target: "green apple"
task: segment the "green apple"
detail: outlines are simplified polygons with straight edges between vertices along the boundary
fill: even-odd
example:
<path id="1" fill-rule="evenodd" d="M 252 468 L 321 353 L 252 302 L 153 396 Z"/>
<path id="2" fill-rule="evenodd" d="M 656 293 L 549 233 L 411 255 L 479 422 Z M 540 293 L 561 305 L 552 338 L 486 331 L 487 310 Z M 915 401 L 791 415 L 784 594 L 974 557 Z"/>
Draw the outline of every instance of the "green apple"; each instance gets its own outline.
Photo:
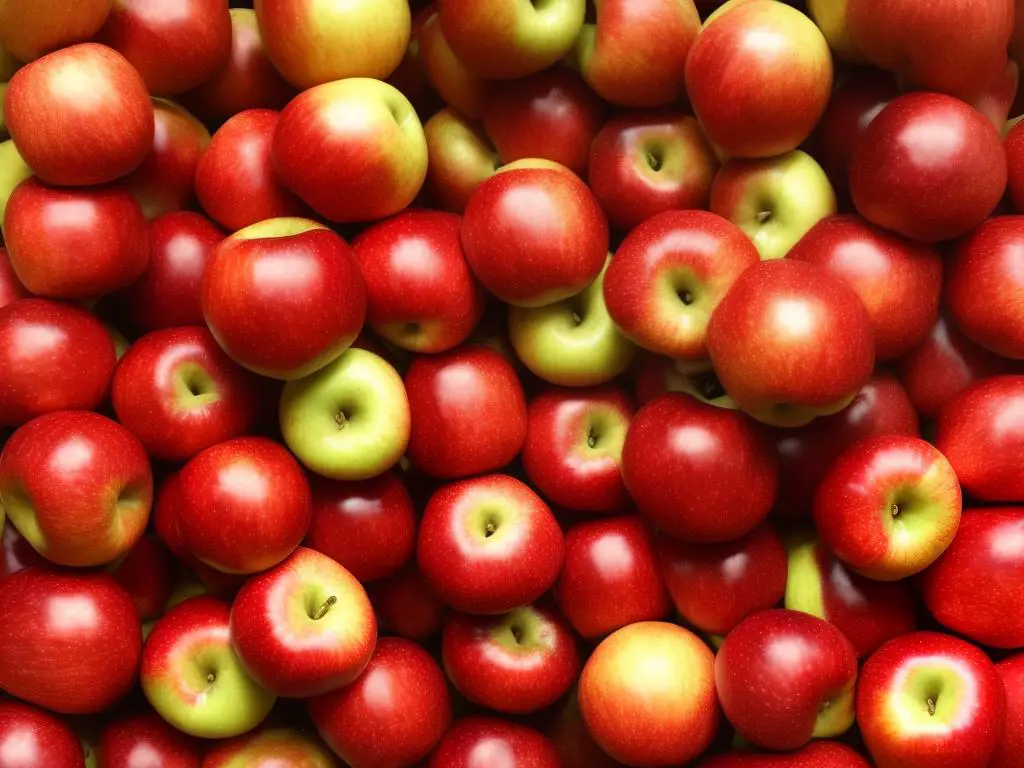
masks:
<path id="1" fill-rule="evenodd" d="M 753 160 L 731 159 L 723 165 L 712 184 L 710 210 L 738 225 L 755 244 L 762 260 L 781 259 L 819 221 L 837 212 L 837 202 L 833 187 L 821 166 L 806 153 L 796 150 L 774 158 Z"/>
<path id="2" fill-rule="evenodd" d="M 462 213 L 470 196 L 477 186 L 492 175 L 500 163 L 497 152 L 479 123 L 467 119 L 447 106 L 431 117 L 424 125 L 424 132 L 428 150 L 429 161 L 425 188 L 427 196 L 433 205 L 443 210 Z"/>
<path id="3" fill-rule="evenodd" d="M 637 348 L 615 326 L 604 303 L 603 292 L 604 273 L 608 266 L 610 259 L 596 280 L 580 294 L 546 306 L 530 308 L 509 307 L 509 337 L 517 355 L 524 365 L 537 376 L 553 384 L 564 386 L 591 386 L 607 382 L 625 371 L 632 361 Z"/>
<path id="4" fill-rule="evenodd" d="M 4 216 L 7 203 L 15 189 L 21 182 L 33 175 L 31 170 L 22 158 L 11 139 L 0 143 L 0 229 L 2 229 Z"/>
<path id="5" fill-rule="evenodd" d="M 839 58 L 851 63 L 865 63 L 866 59 L 854 40 L 847 24 L 846 17 L 847 0 L 808 0 L 808 7 L 811 16 L 819 27 L 828 42 L 830 47 Z"/>
<path id="6" fill-rule="evenodd" d="M 282 394 L 279 412 L 280 424 L 285 443 L 307 468 L 323 476 L 339 480 L 359 480 L 377 476 L 395 465 L 403 455 L 410 436 L 410 406 L 401 377 L 387 361 L 373 353 L 354 347 L 343 353 L 333 362 L 307 377 L 287 383 Z"/>

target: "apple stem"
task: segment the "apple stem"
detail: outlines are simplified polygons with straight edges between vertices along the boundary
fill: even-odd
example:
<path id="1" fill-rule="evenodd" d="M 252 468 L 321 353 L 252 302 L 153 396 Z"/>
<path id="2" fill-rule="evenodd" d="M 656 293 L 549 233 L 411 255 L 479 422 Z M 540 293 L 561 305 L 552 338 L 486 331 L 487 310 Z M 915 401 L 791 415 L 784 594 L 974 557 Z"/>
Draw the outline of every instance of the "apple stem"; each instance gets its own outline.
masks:
<path id="1" fill-rule="evenodd" d="M 771 212 L 766 210 L 758 213 L 756 217 L 757 222 L 762 224 L 768 221 L 771 217 Z"/>
<path id="2" fill-rule="evenodd" d="M 588 447 L 595 448 L 597 443 L 597 436 L 592 426 L 591 428 L 588 429 L 587 440 Z"/>
<path id="3" fill-rule="evenodd" d="M 521 629 L 517 626 L 513 625 L 510 629 L 512 635 L 514 639 L 517 644 L 521 643 L 522 637 L 522 633 Z"/>
<path id="4" fill-rule="evenodd" d="M 901 510 L 900 505 L 894 502 L 891 507 L 891 515 L 894 519 L 899 517 Z"/>
<path id="5" fill-rule="evenodd" d="M 209 672 L 206 678 L 208 684 L 213 684 L 216 680 L 216 674 L 212 672 Z"/>
<path id="6" fill-rule="evenodd" d="M 582 318 L 578 312 L 573 311 L 571 316 L 573 321 L 575 325 L 579 326 L 582 322 Z"/>
<path id="7" fill-rule="evenodd" d="M 497 529 L 495 523 L 488 521 L 485 527 L 485 537 L 490 537 L 495 533 Z"/>
<path id="8" fill-rule="evenodd" d="M 342 410 L 340 410 L 336 413 L 335 418 L 336 424 L 339 430 L 345 428 L 347 421 L 346 413 Z"/>
<path id="9" fill-rule="evenodd" d="M 929 697 L 926 703 L 928 712 L 930 716 L 934 716 L 936 712 L 936 702 L 934 698 Z"/>
<path id="10" fill-rule="evenodd" d="M 315 620 L 320 620 L 326 615 L 332 606 L 336 604 L 337 600 L 337 597 L 332 595 L 321 605 L 312 618 Z"/>

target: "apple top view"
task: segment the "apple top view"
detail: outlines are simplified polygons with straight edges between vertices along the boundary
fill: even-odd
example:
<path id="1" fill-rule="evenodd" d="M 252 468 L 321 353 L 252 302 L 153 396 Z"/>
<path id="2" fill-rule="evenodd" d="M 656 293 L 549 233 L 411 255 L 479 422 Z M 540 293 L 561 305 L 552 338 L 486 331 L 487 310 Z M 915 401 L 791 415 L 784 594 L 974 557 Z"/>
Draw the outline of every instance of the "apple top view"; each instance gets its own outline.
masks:
<path id="1" fill-rule="evenodd" d="M 1024 82 L 1024 0 L 0 0 L 0 768 L 1024 768 Z"/>

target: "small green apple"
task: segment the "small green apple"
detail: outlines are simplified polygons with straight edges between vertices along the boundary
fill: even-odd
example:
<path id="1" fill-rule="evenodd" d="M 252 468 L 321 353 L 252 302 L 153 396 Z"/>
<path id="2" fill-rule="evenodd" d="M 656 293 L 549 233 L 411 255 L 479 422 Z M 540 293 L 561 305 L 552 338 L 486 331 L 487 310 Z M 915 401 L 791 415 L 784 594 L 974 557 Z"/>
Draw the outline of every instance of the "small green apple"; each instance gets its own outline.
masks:
<path id="1" fill-rule="evenodd" d="M 33 175 L 31 170 L 22 158 L 11 139 L 0 143 L 0 229 L 2 229 L 4 216 L 7 204 L 16 187 L 23 181 Z"/>

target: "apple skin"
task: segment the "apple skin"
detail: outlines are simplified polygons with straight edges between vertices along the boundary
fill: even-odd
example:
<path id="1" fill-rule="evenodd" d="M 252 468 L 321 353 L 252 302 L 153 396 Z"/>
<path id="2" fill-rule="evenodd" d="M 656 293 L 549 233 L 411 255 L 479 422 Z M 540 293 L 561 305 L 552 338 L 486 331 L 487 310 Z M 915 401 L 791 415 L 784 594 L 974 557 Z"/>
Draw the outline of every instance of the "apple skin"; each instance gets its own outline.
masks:
<path id="1" fill-rule="evenodd" d="M 31 295 L 20 282 L 15 274 L 6 249 L 0 246 L 0 309 L 19 299 L 31 297 Z"/>
<path id="2" fill-rule="evenodd" d="M 630 502 L 621 475 L 621 454 L 627 428 L 634 412 L 632 400 L 620 387 L 608 386 L 583 390 L 551 388 L 540 393 L 529 404 L 527 415 L 527 433 L 521 456 L 524 470 L 532 485 L 556 506 L 576 511 L 596 513 L 614 513 L 625 509 Z"/>
<path id="3" fill-rule="evenodd" d="M 164 720 L 183 733 L 207 739 L 233 737 L 253 729 L 269 714 L 276 700 L 275 696 L 258 685 L 246 672 L 231 645 L 229 628 L 230 606 L 213 597 L 199 596 L 187 599 L 167 612 L 153 627 L 147 639 L 140 669 L 141 686 L 145 697 Z"/>
<path id="4" fill-rule="evenodd" d="M 718 377 L 735 404 L 763 422 L 777 426 L 802 426 L 818 416 L 833 414 L 845 408 L 870 377 L 874 363 L 874 347 L 869 315 L 855 292 L 826 269 L 818 265 L 785 259 L 758 263 L 741 274 L 713 314 L 708 327 L 708 349 Z"/>
<path id="5" fill-rule="evenodd" d="M 786 609 L 803 611 L 834 624 L 852 643 L 859 659 L 866 658 L 888 640 L 915 631 L 917 627 L 917 609 L 916 596 L 908 581 L 882 583 L 866 578 L 846 568 L 814 535 L 797 533 L 789 540 L 788 575 L 785 590 L 785 605 Z"/>
<path id="6" fill-rule="evenodd" d="M 1002 736 L 989 768 L 1014 768 L 1024 757 L 1024 655 L 1018 654 L 996 664 L 996 668 L 1002 680 L 1005 698 L 1005 722 Z"/>
<path id="7" fill-rule="evenodd" d="M 148 263 L 149 251 L 145 220 L 140 206 L 131 193 L 119 187 L 65 188 L 48 186 L 33 178 L 19 184 L 10 198 L 4 213 L 3 231 L 10 261 L 20 282 L 34 295 L 73 300 L 93 299 L 130 285 L 142 275 Z"/>
<path id="8" fill-rule="evenodd" d="M 93 43 L 84 43 L 56 51 L 21 68 L 11 79 L 4 98 L 3 112 L 7 128 L 23 159 L 43 182 L 58 185 L 92 185 L 110 182 L 134 170 L 151 149 L 154 135 L 154 119 L 151 101 L 142 78 L 125 58 L 111 48 Z M 93 94 L 93 98 L 80 98 L 83 93 Z"/>
<path id="9" fill-rule="evenodd" d="M 496 174 L 480 184 L 469 199 L 462 223 L 461 237 L 467 260 L 476 277 L 495 297 L 515 306 L 531 307 L 544 306 L 577 294 L 596 279 L 605 264 L 609 243 L 608 224 L 598 202 L 583 181 L 570 172 L 551 168 L 522 168 Z"/>
<path id="10" fill-rule="evenodd" d="M 430 655 L 418 644 L 399 638 L 385 637 L 378 641 L 373 657 L 363 674 L 349 686 L 308 700 L 307 708 L 317 730 L 336 755 L 353 768 L 380 768 L 418 764 L 441 739 L 451 722 L 452 708 L 444 674 Z"/>
<path id="11" fill-rule="evenodd" d="M 6 768 L 35 768 L 40 765 L 49 768 L 85 768 L 85 763 L 82 748 L 74 732 L 67 723 L 41 709 L 13 700 L 0 701 L 0 763 Z"/>
<path id="12" fill-rule="evenodd" d="M 0 308 L 0 381 L 4 381 L 0 403 L 0 425 L 17 426 L 45 413 L 64 410 L 91 410 L 100 406 L 108 393 L 116 362 L 113 342 L 102 323 L 92 315 L 76 307 L 43 299 L 25 298 Z"/>
<path id="13" fill-rule="evenodd" d="M 1024 128 L 1018 123 L 1008 128 L 1005 134 L 1004 143 L 1008 166 L 1008 180 L 1007 191 L 1015 212 L 1019 213 L 1024 211 Z"/>
<path id="14" fill-rule="evenodd" d="M 273 140 L 272 153 L 273 166 L 281 180 L 321 216 L 331 221 L 344 223 L 374 221 L 399 212 L 413 202 L 423 185 L 427 171 L 427 145 L 421 124 L 411 104 L 397 89 L 381 81 L 367 78 L 350 78 L 311 88 L 293 99 L 282 112 Z M 329 116 L 341 113 L 349 116 L 340 124 Z M 407 5 L 401 0 L 388 0 L 388 4 Z M 380 18 L 384 15 L 375 1 L 374 7 Z"/>
<path id="15" fill-rule="evenodd" d="M 504 616 L 482 617 L 452 612 L 445 619 L 442 638 L 442 662 L 448 677 L 459 692 L 471 702 L 495 711 L 514 715 L 535 712 L 552 705 L 568 691 L 579 674 L 581 662 L 576 639 L 571 628 L 554 610 L 540 604 L 515 609 Z"/>
<path id="16" fill-rule="evenodd" d="M 196 740 L 178 731 L 157 715 L 149 712 L 117 719 L 107 724 L 103 729 L 96 747 L 97 768 L 196 768 L 200 768 L 203 760 L 201 746 Z"/>
<path id="17" fill-rule="evenodd" d="M 140 278 L 125 289 L 119 296 L 130 321 L 142 332 L 185 326 L 200 326 L 205 324 L 200 301 L 200 294 L 203 272 L 215 247 L 225 238 L 224 233 L 205 217 L 194 212 L 182 211 L 161 215 L 150 222 L 148 228 L 150 247 L 149 261 Z"/>
<path id="18" fill-rule="evenodd" d="M 478 615 L 501 614 L 534 602 L 555 583 L 565 559 L 565 543 L 562 532 L 549 508 L 527 485 L 507 475 L 486 475 L 442 485 L 431 497 L 421 519 L 417 544 L 417 562 L 421 572 L 443 602 L 460 612 Z"/>
<path id="19" fill-rule="evenodd" d="M 261 375 L 287 380 L 299 379 L 325 367 L 350 346 L 362 327 L 366 312 L 366 289 L 349 245 L 327 227 L 308 219 L 283 218 L 266 220 L 243 229 L 221 242 L 210 255 L 202 280 L 200 300 L 205 321 L 218 342 L 235 361 Z"/>
<path id="20" fill-rule="evenodd" d="M 300 89 L 308 89 L 328 82 L 357 77 L 387 78 L 401 62 L 410 38 L 411 12 L 407 0 L 358 0 L 341 4 L 321 3 L 316 0 L 256 0 L 253 4 L 267 53 L 275 66 L 287 80 Z M 337 56 L 338 51 L 346 51 L 346 56 Z"/>
<path id="21" fill-rule="evenodd" d="M 30 567 L 51 568 L 50 563 L 35 551 L 25 538 L 17 530 L 12 524 L 2 526 L 2 538 L 0 538 L 0 581 L 15 573 Z"/>
<path id="22" fill-rule="evenodd" d="M 877 768 L 917 768 L 934 764 L 937 755 L 941 755 L 942 764 L 951 768 L 966 768 L 989 764 L 1001 737 L 1005 708 L 1001 679 L 995 666 L 980 649 L 961 639 L 934 632 L 917 632 L 891 640 L 874 653 L 862 667 L 857 692 L 857 722 L 869 752 Z"/>
<path id="23" fill-rule="evenodd" d="M 121 558 L 106 567 L 124 590 L 132 597 L 142 622 L 153 621 L 163 614 L 166 605 L 172 594 L 177 574 L 178 563 L 167 548 L 155 536 L 145 535 Z"/>
<path id="24" fill-rule="evenodd" d="M 443 102 L 470 119 L 480 119 L 491 84 L 467 66 L 453 51 L 444 36 L 439 15 L 435 9 L 422 24 L 416 35 L 419 59 L 429 84 Z"/>
<path id="25" fill-rule="evenodd" d="M 850 164 L 850 191 L 858 212 L 870 222 L 915 240 L 931 243 L 962 236 L 983 222 L 1000 201 L 1007 183 L 1007 155 L 1002 149 L 999 133 L 986 117 L 970 106 L 952 97 L 936 93 L 917 92 L 900 96 L 885 107 L 862 133 Z M 939 195 L 945 203 L 937 208 L 931 203 Z"/>
<path id="26" fill-rule="evenodd" d="M 28 6 L 17 3 L 5 3 L 0 12 L 0 44 L 19 61 L 31 61 L 49 52 L 91 39 L 101 28 L 111 8 L 111 0 L 90 0 L 69 4 L 62 0 L 44 0 Z"/>
<path id="27" fill-rule="evenodd" d="M 422 575 L 415 563 L 411 563 L 393 575 L 366 585 L 382 630 L 411 640 L 422 641 L 435 637 L 441 630 L 443 618 L 447 609 Z"/>
<path id="28" fill-rule="evenodd" d="M 763 428 L 743 413 L 702 403 L 688 395 L 672 393 L 661 396 L 639 409 L 630 424 L 622 450 L 622 474 L 626 487 L 642 516 L 671 536 L 689 541 L 712 542 L 729 541 L 750 532 L 767 516 L 775 499 L 778 483 L 778 464 L 774 449 Z"/>
<path id="29" fill-rule="evenodd" d="M 545 734 L 553 743 L 562 766 L 587 766 L 587 768 L 623 768 L 623 764 L 613 758 L 601 749 L 586 728 L 580 710 L 577 691 L 573 690 L 564 700 L 563 704 L 556 711 L 554 718 L 544 730 Z"/>
<path id="30" fill-rule="evenodd" d="M 670 610 L 669 596 L 657 565 L 652 536 L 643 521 L 635 515 L 629 515 L 577 523 L 567 530 L 565 542 L 565 562 L 554 588 L 554 594 L 564 615 L 577 633 L 586 640 L 599 639 L 625 626 L 644 621 L 655 621 L 665 618 Z"/>
<path id="31" fill-rule="evenodd" d="M 107 564 L 129 550 L 142 534 L 149 518 L 153 489 L 151 469 L 142 444 L 123 426 L 99 414 L 85 411 L 60 411 L 38 417 L 19 428 L 7 442 L 0 457 L 0 503 L 12 522 L 39 553 L 58 565 L 84 567 Z"/>
<path id="32" fill-rule="evenodd" d="M 601 642 L 586 663 L 580 678 L 578 694 L 581 713 L 588 730 L 603 750 L 617 760 L 633 766 L 666 766 L 684 763 L 699 756 L 711 743 L 719 721 L 714 682 L 714 658 L 709 648 L 687 629 L 663 622 L 639 622 L 620 629 Z"/>
<path id="33" fill-rule="evenodd" d="M 447 106 L 431 117 L 423 127 L 429 156 L 429 164 L 424 189 L 427 199 L 439 209 L 462 214 L 473 192 L 482 182 L 494 174 L 500 163 L 497 151 L 484 131 L 482 124 L 465 118 Z"/>
<path id="34" fill-rule="evenodd" d="M 1024 481 L 1019 470 L 1019 457 L 1024 449 L 1024 425 L 1018 415 L 1024 403 L 1024 376 L 1006 375 L 983 379 L 965 389 L 947 403 L 939 413 L 936 425 L 935 445 L 948 459 L 956 473 L 965 493 L 977 500 L 1011 502 L 1024 501 Z"/>
<path id="35" fill-rule="evenodd" d="M 832 85 L 833 73 L 831 55 L 826 40 L 814 23 L 798 10 L 774 0 L 754 0 L 736 4 L 704 26 L 686 59 L 685 75 L 686 91 L 697 117 L 710 141 L 728 156 L 742 158 L 767 158 L 793 151 L 808 137 L 826 109 Z M 748 130 L 752 123 L 759 125 L 757 131 Z"/>
<path id="36" fill-rule="evenodd" d="M 216 745 L 204 757 L 203 768 L 274 768 L 279 765 L 291 768 L 336 768 L 335 758 L 326 748 L 298 730 L 282 728 L 270 728 L 243 735 Z"/>
<path id="37" fill-rule="evenodd" d="M 871 768 L 870 764 L 854 749 L 842 743 L 824 740 L 811 742 L 797 751 L 782 754 L 734 752 L 709 758 L 697 764 L 697 768 Z"/>
<path id="38" fill-rule="evenodd" d="M 920 585 L 923 602 L 933 617 L 944 626 L 973 641 L 988 647 L 1003 648 L 1018 648 L 1024 645 L 1024 614 L 1018 608 L 1015 586 L 1020 574 L 1024 573 L 1024 547 L 1021 542 L 1024 531 L 1024 509 L 1009 507 L 996 507 L 965 511 L 956 537 L 948 549 L 921 577 Z"/>
<path id="39" fill-rule="evenodd" d="M 206 213 L 228 231 L 237 231 L 267 219 L 308 216 L 309 208 L 279 180 L 272 166 L 271 149 L 280 114 L 272 110 L 254 109 L 239 113 L 228 119 L 216 132 L 195 169 L 195 190 L 199 201 Z"/>
<path id="40" fill-rule="evenodd" d="M 703 211 L 666 211 L 647 219 L 626 236 L 607 270 L 604 282 L 604 295 L 609 314 L 622 332 L 637 344 L 653 352 L 690 363 L 707 363 L 706 331 L 708 320 L 716 307 L 742 272 L 760 260 L 757 249 L 740 228 L 720 216 Z"/>
<path id="41" fill-rule="evenodd" d="M 160 330 L 143 336 L 132 345 L 118 363 L 111 390 L 112 403 L 118 420 L 139 438 L 149 455 L 156 459 L 183 461 L 216 444 L 246 434 L 256 423 L 260 401 L 260 385 L 256 377 L 233 361 L 218 345 L 211 333 L 204 327 L 184 327 Z"/>
<path id="42" fill-rule="evenodd" d="M 312 518 L 304 544 L 336 561 L 364 583 L 388 577 L 396 573 L 412 559 L 415 547 L 417 518 L 412 500 L 400 476 L 391 470 L 374 478 L 352 482 L 340 482 L 318 477 L 311 478 L 313 498 Z"/>
<path id="43" fill-rule="evenodd" d="M 411 431 L 407 455 L 412 464 L 432 477 L 455 478 L 501 469 L 517 456 L 525 441 L 527 430 L 527 408 L 523 387 L 512 365 L 499 353 L 483 345 L 469 344 L 439 355 L 415 357 L 404 376 L 411 414 Z"/>
<path id="44" fill-rule="evenodd" d="M 748 615 L 777 605 L 786 591 L 787 567 L 786 549 L 774 527 L 766 521 L 746 535 L 732 541 L 713 544 L 692 544 L 659 535 L 656 544 L 659 570 L 676 609 L 687 623 L 712 636 L 725 636 Z"/>
<path id="45" fill-rule="evenodd" d="M 753 614 L 745 619 L 727 635 L 715 659 L 715 687 L 724 713 L 740 735 L 759 747 L 776 750 L 793 750 L 805 745 L 813 738 L 837 736 L 847 731 L 854 722 L 854 691 L 857 674 L 857 662 L 854 647 L 835 626 L 819 618 L 797 611 L 774 609 Z"/>
<path id="46" fill-rule="evenodd" d="M 142 644 L 140 621 L 131 597 L 108 574 L 91 572 L 59 572 L 29 567 L 0 582 L 0 688 L 11 695 L 54 712 L 69 714 L 93 714 L 109 709 L 134 686 Z"/>
<path id="47" fill-rule="evenodd" d="M 471 272 L 462 249 L 460 235 L 462 218 L 455 214 L 424 210 L 407 210 L 364 231 L 353 241 L 353 252 L 367 288 L 367 324 L 381 337 L 404 349 L 419 353 L 436 353 L 452 349 L 467 339 L 483 316 L 486 298 L 485 293 Z"/>
<path id="48" fill-rule="evenodd" d="M 845 281 L 857 293 L 868 312 L 873 329 L 876 362 L 887 361 L 903 355 L 923 340 L 937 319 L 943 279 L 943 261 L 935 250 L 876 228 L 854 215 L 829 217 L 817 223 L 789 252 L 786 258 L 820 264 Z"/>
<path id="49" fill-rule="evenodd" d="M 453 724 L 425 763 L 425 768 L 449 768 L 453 766 L 515 766 L 519 768 L 559 768 L 563 765 L 555 748 L 550 739 L 529 727 L 493 717 L 476 715 L 462 718 Z"/>

